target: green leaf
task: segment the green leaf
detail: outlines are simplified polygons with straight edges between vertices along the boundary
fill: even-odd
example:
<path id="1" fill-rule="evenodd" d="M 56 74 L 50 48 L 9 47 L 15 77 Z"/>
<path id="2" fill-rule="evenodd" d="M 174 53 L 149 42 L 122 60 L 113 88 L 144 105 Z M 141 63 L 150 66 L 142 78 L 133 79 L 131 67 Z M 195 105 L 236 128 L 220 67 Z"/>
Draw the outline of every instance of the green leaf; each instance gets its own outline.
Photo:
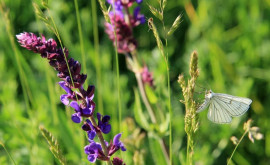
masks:
<path id="1" fill-rule="evenodd" d="M 160 133 L 162 134 L 166 134 L 166 132 L 168 132 L 169 125 L 170 121 L 170 115 L 168 112 L 166 115 L 166 120 L 160 124 L 159 129 Z"/>
<path id="2" fill-rule="evenodd" d="M 152 103 L 153 104 L 157 103 L 158 100 L 153 90 L 149 85 L 145 85 L 145 88 L 146 94 L 151 104 Z"/>
<path id="3" fill-rule="evenodd" d="M 138 90 L 136 89 L 134 89 L 135 98 L 134 113 L 136 122 L 143 128 L 146 130 L 150 130 L 150 127 L 145 115 L 142 110 L 141 105 L 140 96 L 139 98 Z"/>
<path id="4" fill-rule="evenodd" d="M 148 137 L 150 148 L 151 153 L 152 151 L 152 155 L 156 155 L 151 157 L 154 159 L 155 164 L 162 165 L 168 164 L 167 160 L 166 162 L 165 153 L 163 151 L 162 147 L 160 145 L 160 141 L 161 139 L 155 137 L 150 134 L 148 134 L 149 136 L 148 135 L 149 139 Z"/>

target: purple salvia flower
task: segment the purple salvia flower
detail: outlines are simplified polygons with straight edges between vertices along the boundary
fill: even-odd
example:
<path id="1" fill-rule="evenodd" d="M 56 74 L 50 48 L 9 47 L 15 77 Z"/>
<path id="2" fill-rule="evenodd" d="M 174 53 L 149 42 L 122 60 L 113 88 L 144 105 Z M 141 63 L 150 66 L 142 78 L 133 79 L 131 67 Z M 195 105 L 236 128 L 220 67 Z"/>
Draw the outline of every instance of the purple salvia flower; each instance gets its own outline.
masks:
<path id="1" fill-rule="evenodd" d="M 82 120 L 81 109 L 76 101 L 72 101 L 70 104 L 71 107 L 74 108 L 74 109 L 76 113 L 73 114 L 71 118 L 73 122 L 78 123 L 80 123 Z"/>
<path id="2" fill-rule="evenodd" d="M 116 135 L 115 136 L 113 140 L 113 144 L 117 150 L 121 148 L 122 151 L 126 151 L 126 147 L 125 149 L 124 145 L 120 140 L 122 133 L 120 133 Z"/>
<path id="3" fill-rule="evenodd" d="M 82 127 L 83 130 L 86 131 L 87 131 L 88 139 L 90 143 L 91 143 L 94 138 L 96 134 L 96 131 L 94 127 L 89 119 L 86 119 L 86 123 L 85 121 Z"/>
<path id="4" fill-rule="evenodd" d="M 144 15 L 140 14 L 140 9 L 141 11 L 140 7 L 137 7 L 134 9 L 132 22 L 133 26 L 137 26 L 141 24 L 144 24 L 146 20 L 145 19 Z"/>
<path id="5" fill-rule="evenodd" d="M 103 133 L 105 134 L 109 133 L 111 129 L 111 125 L 109 124 L 110 116 L 106 115 L 105 116 L 101 116 L 101 114 L 99 113 L 97 113 L 98 125 L 98 126 Z"/>
<path id="6" fill-rule="evenodd" d="M 78 112 L 73 114 L 72 114 L 71 118 L 73 122 L 78 123 L 80 123 L 82 121 L 82 117 L 80 112 Z"/>
<path id="7" fill-rule="evenodd" d="M 92 142 L 84 148 L 85 152 L 88 156 L 88 160 L 92 163 L 94 163 L 98 157 L 100 152 L 102 153 L 102 148 L 100 144 L 99 143 L 95 143 L 94 141 Z"/>
<path id="8" fill-rule="evenodd" d="M 126 151 L 126 147 L 125 149 L 124 145 L 120 140 L 122 133 L 120 133 L 116 135 L 115 136 L 113 140 L 113 143 L 110 143 L 110 145 L 108 147 L 109 156 L 113 155 L 114 153 L 120 149 L 123 151 Z"/>
<path id="9" fill-rule="evenodd" d="M 154 86 L 153 81 L 153 76 L 151 72 L 150 73 L 147 66 L 144 66 L 144 67 L 141 73 L 143 83 L 146 84 L 147 84 L 152 87 Z"/>
<path id="10" fill-rule="evenodd" d="M 111 5 L 112 5 L 113 8 L 115 8 L 115 11 L 122 11 L 123 7 L 121 1 L 122 0 L 107 0 L 107 2 Z M 114 5 L 113 3 L 114 1 Z"/>
<path id="11" fill-rule="evenodd" d="M 135 40 L 132 35 L 132 31 L 131 29 L 125 21 L 123 17 L 121 15 L 117 14 L 113 15 L 112 13 L 110 16 L 112 24 L 106 23 L 105 25 L 106 29 L 106 33 L 108 34 L 110 39 L 113 41 L 115 41 L 114 28 L 115 27 L 116 32 L 116 36 L 118 48 L 118 52 L 121 53 L 128 53 L 136 49 L 137 45 L 136 41 Z M 114 43 L 115 45 L 115 42 Z"/>
<path id="12" fill-rule="evenodd" d="M 126 165 L 123 161 L 123 160 L 117 157 L 114 157 L 112 161 L 113 165 Z"/>
<path id="13" fill-rule="evenodd" d="M 115 45 L 115 40 L 117 40 L 117 47 L 118 53 L 122 53 L 124 54 L 129 53 L 135 50 L 137 46 L 137 42 L 133 36 L 132 32 L 134 27 L 139 25 L 145 23 L 145 19 L 144 15 L 140 14 L 140 9 L 139 7 L 135 8 L 133 15 L 126 12 L 124 11 L 127 9 L 131 7 L 134 1 L 135 2 L 136 1 L 138 4 L 142 2 L 142 0 L 107 0 L 108 3 L 115 7 L 115 10 L 110 12 L 109 14 L 111 22 L 111 24 L 109 23 L 105 23 L 105 26 L 106 30 L 105 30 L 109 37 L 113 42 Z M 116 33 L 116 39 L 114 34 L 114 29 Z M 124 18 L 129 18 L 127 19 Z"/>
<path id="14" fill-rule="evenodd" d="M 64 94 L 60 96 L 60 98 L 61 102 L 65 105 L 68 105 L 69 103 L 69 99 L 67 98 L 71 97 L 73 92 L 72 91 L 69 87 L 65 86 L 65 82 L 64 81 L 60 81 L 59 84 L 67 93 L 68 94 Z"/>
<path id="15" fill-rule="evenodd" d="M 72 121 L 76 123 L 80 123 L 82 120 L 82 116 L 85 117 L 89 117 L 93 114 L 95 107 L 95 103 L 92 101 L 93 97 L 91 98 L 86 97 L 85 102 L 83 102 L 79 105 L 76 101 L 72 101 L 70 104 L 71 107 L 74 108 L 75 112 L 72 116 Z"/>

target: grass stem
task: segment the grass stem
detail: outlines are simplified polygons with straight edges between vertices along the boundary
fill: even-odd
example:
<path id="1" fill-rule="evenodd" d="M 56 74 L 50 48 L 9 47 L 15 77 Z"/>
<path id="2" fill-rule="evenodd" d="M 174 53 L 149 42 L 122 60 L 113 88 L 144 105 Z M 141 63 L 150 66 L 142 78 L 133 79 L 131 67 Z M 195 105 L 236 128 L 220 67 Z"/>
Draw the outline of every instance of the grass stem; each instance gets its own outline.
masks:
<path id="1" fill-rule="evenodd" d="M 246 129 L 242 136 L 235 147 L 229 159 L 228 160 L 227 165 L 229 165 L 234 154 L 239 145 L 245 136 L 248 132 L 248 129 Z"/>

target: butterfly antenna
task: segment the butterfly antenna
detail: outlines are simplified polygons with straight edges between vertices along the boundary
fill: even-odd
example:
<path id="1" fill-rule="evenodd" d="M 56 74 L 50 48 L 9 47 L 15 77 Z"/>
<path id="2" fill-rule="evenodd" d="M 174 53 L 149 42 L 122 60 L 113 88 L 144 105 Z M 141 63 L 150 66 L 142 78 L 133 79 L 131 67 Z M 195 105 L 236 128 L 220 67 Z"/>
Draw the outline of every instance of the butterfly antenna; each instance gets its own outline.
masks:
<path id="1" fill-rule="evenodd" d="M 211 88 L 210 86 L 206 81 L 206 84 L 208 88 L 209 91 Z"/>
<path id="2" fill-rule="evenodd" d="M 195 82 L 196 86 L 198 86 L 199 88 L 203 88 L 201 89 L 205 90 L 207 89 L 202 86 L 196 83 Z"/>

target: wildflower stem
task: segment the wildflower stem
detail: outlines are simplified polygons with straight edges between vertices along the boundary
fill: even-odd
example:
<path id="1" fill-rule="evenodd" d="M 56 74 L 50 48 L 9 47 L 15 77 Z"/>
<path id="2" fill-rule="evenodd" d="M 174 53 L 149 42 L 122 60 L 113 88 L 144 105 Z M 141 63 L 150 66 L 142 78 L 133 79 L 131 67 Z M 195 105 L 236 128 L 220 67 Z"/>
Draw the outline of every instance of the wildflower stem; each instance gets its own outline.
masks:
<path id="1" fill-rule="evenodd" d="M 169 147 L 170 153 L 169 151 L 170 155 L 170 164 L 172 165 L 172 118 L 173 116 L 171 106 L 171 101 L 170 86 L 170 82 L 169 67 L 167 62 L 167 75 L 168 91 L 168 96 L 169 94 L 168 98 L 169 96 L 168 101 L 168 107 L 170 116 L 169 129 Z"/>
<path id="2" fill-rule="evenodd" d="M 163 29 L 165 36 L 165 52 L 163 49 L 163 53 L 166 60 L 165 60 L 167 71 L 166 73 L 167 75 L 168 94 L 168 107 L 170 116 L 169 129 L 169 142 L 170 158 L 170 164 L 172 165 L 172 121 L 173 115 L 171 107 L 171 102 L 170 85 L 170 75 L 169 62 L 169 58 L 167 50 L 168 41 L 167 36 L 166 28 L 164 22 L 164 20 L 162 20 Z M 163 10 L 161 6 L 160 7 L 162 10 L 162 16 L 163 14 Z M 164 18 L 164 17 L 165 16 L 161 17 Z"/>
<path id="3" fill-rule="evenodd" d="M 101 144 L 102 148 L 103 151 L 106 157 L 108 157 L 108 152 L 107 147 L 105 143 L 105 140 L 104 139 L 101 131 L 98 131 L 96 132 Z M 89 118 L 94 127 L 97 128 L 98 126 L 93 116 L 90 116 Z M 111 165 L 111 161 L 109 159 L 107 162 L 108 165 Z"/>
<path id="4" fill-rule="evenodd" d="M 140 93 L 143 101 L 149 114 L 150 118 L 152 122 L 152 123 L 156 124 L 157 122 L 154 112 L 147 96 L 146 93 L 144 86 L 142 82 L 142 78 L 140 72 L 139 72 L 135 73 L 135 74 L 139 88 Z M 163 152 L 166 160 L 168 164 L 169 160 L 168 152 L 167 152 L 165 144 L 163 139 L 159 139 L 159 142 Z"/>
<path id="5" fill-rule="evenodd" d="M 142 99 L 144 103 L 149 114 L 150 118 L 152 122 L 152 123 L 156 124 L 157 120 L 156 122 L 156 118 L 152 108 L 150 104 L 147 96 L 145 90 L 142 80 L 141 74 L 139 73 L 135 73 L 135 74 L 139 88 L 139 90 L 141 94 Z"/>
<path id="6" fill-rule="evenodd" d="M 168 95 L 168 101 L 167 103 L 168 109 L 170 116 L 169 133 L 169 146 L 170 164 L 172 165 L 172 115 L 173 117 L 171 106 L 171 102 L 170 85 L 169 65 L 168 58 L 168 53 L 165 53 L 165 51 L 163 45 L 163 44 L 160 38 L 156 27 L 154 23 L 152 18 L 148 19 L 148 25 L 153 32 L 154 36 L 156 39 L 157 44 L 162 56 L 164 59 L 166 65 L 167 73 L 166 71 L 167 77 Z M 166 40 L 166 45 L 167 43 L 167 38 Z M 164 29 L 165 31 L 165 28 Z"/>
<path id="7" fill-rule="evenodd" d="M 2 146 L 12 161 L 14 165 L 16 165 L 16 162 L 15 161 L 10 154 L 6 148 L 2 141 L 0 141 L 0 145 L 2 145 Z"/>
<path id="8" fill-rule="evenodd" d="M 102 91 L 101 81 L 102 83 L 101 76 L 100 58 L 99 51 L 99 41 L 98 26 L 97 15 L 96 2 L 97 1 L 93 0 L 91 2 L 92 7 L 92 11 L 93 27 L 94 44 L 95 52 L 95 64 L 97 75 L 97 89 L 100 91 Z M 98 92 L 98 97 L 99 112 L 102 113 L 103 113 L 103 103 L 102 92 Z"/>
<path id="9" fill-rule="evenodd" d="M 242 136 L 235 147 L 229 159 L 228 160 L 227 165 L 229 165 L 234 154 L 239 145 L 245 136 L 248 132 L 250 130 L 246 129 Z"/>
<path id="10" fill-rule="evenodd" d="M 78 28 L 79 36 L 80 40 L 80 44 L 82 59 L 83 72 L 87 73 L 85 72 L 87 72 L 86 69 L 86 63 L 85 54 L 84 45 L 82 31 L 80 17 L 79 9 L 78 8 L 78 4 L 77 0 L 74 0 L 75 8 L 76 12 L 76 16 Z"/>
<path id="11" fill-rule="evenodd" d="M 58 31 L 57 27 L 51 14 L 50 15 L 50 11 L 49 8 L 46 8 L 47 10 L 54 27 L 54 31 L 56 36 L 57 37 L 63 53 L 64 55 L 65 61 L 68 69 L 69 75 L 70 76 L 73 87 L 75 87 L 72 75 L 70 69 L 67 59 L 66 54 L 64 50 L 64 49 L 61 38 L 60 39 L 60 35 Z M 77 102 L 78 101 L 78 97 L 77 94 L 75 94 L 76 98 Z"/>
<path id="12" fill-rule="evenodd" d="M 117 71 L 117 88 L 118 88 L 118 108 L 119 108 L 119 113 L 118 113 L 119 114 L 119 129 L 121 131 L 121 121 L 122 121 L 121 97 L 120 97 L 120 77 L 119 77 L 118 42 L 117 42 L 116 26 L 114 26 L 114 38 L 115 38 L 115 60 L 116 60 L 116 71 Z M 114 19 L 117 18 L 115 17 L 115 7 L 113 7 L 113 14 L 114 14 Z M 116 22 L 116 20 L 114 20 Z"/>

